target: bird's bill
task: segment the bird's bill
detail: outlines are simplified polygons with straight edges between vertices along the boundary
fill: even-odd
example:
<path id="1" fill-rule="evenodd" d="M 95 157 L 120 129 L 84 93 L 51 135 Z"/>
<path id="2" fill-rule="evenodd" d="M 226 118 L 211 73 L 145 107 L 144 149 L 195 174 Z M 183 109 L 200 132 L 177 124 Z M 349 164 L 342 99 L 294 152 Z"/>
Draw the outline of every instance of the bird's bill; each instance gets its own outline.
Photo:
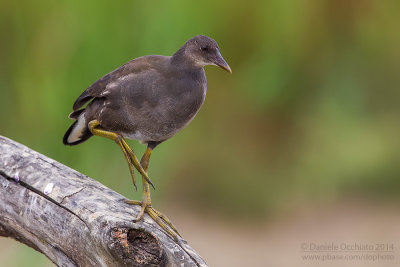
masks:
<path id="1" fill-rule="evenodd" d="M 215 64 L 228 72 L 232 74 L 231 68 L 230 67 L 227 62 L 226 62 L 222 56 L 218 50 L 217 57 L 214 61 Z"/>

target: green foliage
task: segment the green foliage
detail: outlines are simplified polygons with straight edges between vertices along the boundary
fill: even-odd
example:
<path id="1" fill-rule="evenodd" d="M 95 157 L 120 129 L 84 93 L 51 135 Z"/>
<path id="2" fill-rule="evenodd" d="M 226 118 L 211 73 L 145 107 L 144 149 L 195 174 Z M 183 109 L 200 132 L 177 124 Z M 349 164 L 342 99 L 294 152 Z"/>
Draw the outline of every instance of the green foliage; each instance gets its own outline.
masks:
<path id="1" fill-rule="evenodd" d="M 94 138 L 79 146 L 65 148 L 60 140 L 72 121 L 67 118 L 76 97 L 95 80 L 131 59 L 146 54 L 172 54 L 189 38 L 198 34 L 206 34 L 216 39 L 225 58 L 232 67 L 233 75 L 208 66 L 208 93 L 206 103 L 195 120 L 182 132 L 156 149 L 150 165 L 150 176 L 158 189 L 153 196 L 156 200 L 167 199 L 206 209 L 212 204 L 214 212 L 237 215 L 236 204 L 247 215 L 264 216 L 291 203 L 316 198 L 336 198 L 346 194 L 359 194 L 363 196 L 395 196 L 399 194 L 398 177 L 399 139 L 400 59 L 398 51 L 400 47 L 398 5 L 397 1 L 266 1 L 262 2 L 202 1 L 38 1 L 1 1 L 0 10 L 0 133 L 99 180 L 129 198 L 140 198 L 140 192 L 134 193 L 125 161 L 118 147 L 108 140 Z M 144 152 L 143 146 L 131 141 L 138 155 Z"/>

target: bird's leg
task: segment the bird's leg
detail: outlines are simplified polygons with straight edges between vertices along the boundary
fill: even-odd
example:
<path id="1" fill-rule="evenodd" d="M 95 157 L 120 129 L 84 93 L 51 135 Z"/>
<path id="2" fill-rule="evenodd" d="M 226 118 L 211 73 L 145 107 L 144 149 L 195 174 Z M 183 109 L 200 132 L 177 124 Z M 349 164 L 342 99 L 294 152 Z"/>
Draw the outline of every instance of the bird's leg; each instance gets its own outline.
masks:
<path id="1" fill-rule="evenodd" d="M 177 241 L 177 235 L 181 236 L 176 228 L 172 223 L 165 215 L 158 211 L 152 208 L 150 193 L 150 189 L 149 184 L 142 175 L 143 191 L 142 202 L 137 201 L 133 200 L 128 200 L 124 202 L 135 205 L 141 205 L 141 210 L 135 221 L 140 221 L 143 217 L 145 212 L 155 221 L 172 237 Z M 147 147 L 147 148 L 142 158 L 140 163 L 144 170 L 147 172 L 150 157 L 152 152 L 151 148 Z"/>
<path id="2" fill-rule="evenodd" d="M 133 158 L 135 163 L 134 164 L 136 168 L 136 166 L 135 164 L 139 165 L 142 172 L 139 169 L 138 171 L 142 174 L 142 178 L 144 178 L 147 182 L 148 183 L 155 189 L 154 185 L 153 184 L 150 180 L 147 174 L 147 167 L 145 170 L 143 167 L 138 161 L 133 151 L 125 140 L 125 139 L 121 137 L 121 143 L 124 147 L 126 151 L 130 156 L 132 158 Z"/>
<path id="3" fill-rule="evenodd" d="M 92 120 L 94 121 L 90 121 L 88 125 L 89 129 L 93 135 L 104 137 L 110 139 L 114 141 L 119 145 L 123 152 L 128 164 L 134 186 L 137 188 L 135 179 L 133 165 L 137 169 L 142 176 L 147 181 L 152 184 L 148 177 L 147 173 L 141 166 L 132 150 L 126 142 L 122 136 L 116 133 L 97 128 L 95 128 L 101 124 L 96 120 Z"/>

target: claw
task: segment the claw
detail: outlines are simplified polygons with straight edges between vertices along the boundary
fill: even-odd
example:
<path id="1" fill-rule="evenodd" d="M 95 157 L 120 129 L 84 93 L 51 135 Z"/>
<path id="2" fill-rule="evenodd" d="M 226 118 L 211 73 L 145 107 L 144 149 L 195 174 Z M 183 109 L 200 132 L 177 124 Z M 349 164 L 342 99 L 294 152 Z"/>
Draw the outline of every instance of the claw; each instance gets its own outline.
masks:
<path id="1" fill-rule="evenodd" d="M 144 215 L 145 211 L 146 213 L 147 207 L 147 206 L 141 204 L 141 209 L 138 215 L 134 220 L 134 222 L 138 222 L 143 219 Z"/>
<path id="2" fill-rule="evenodd" d="M 179 233 L 177 229 L 172 223 L 165 215 L 158 211 L 152 208 L 151 203 L 142 202 L 135 200 L 124 200 L 125 203 L 132 205 L 140 205 L 141 209 L 137 217 L 133 220 L 135 223 L 143 219 L 145 213 L 146 213 L 164 230 L 176 241 L 178 241 L 178 236 L 182 238 L 181 234 Z"/>
<path id="3" fill-rule="evenodd" d="M 131 173 L 132 181 L 135 188 L 135 191 L 137 191 L 137 186 L 135 178 L 133 171 L 132 169 Z"/>
<path id="4" fill-rule="evenodd" d="M 148 177 L 146 178 L 145 176 L 146 181 L 151 185 L 154 190 L 155 190 L 155 187 Z"/>

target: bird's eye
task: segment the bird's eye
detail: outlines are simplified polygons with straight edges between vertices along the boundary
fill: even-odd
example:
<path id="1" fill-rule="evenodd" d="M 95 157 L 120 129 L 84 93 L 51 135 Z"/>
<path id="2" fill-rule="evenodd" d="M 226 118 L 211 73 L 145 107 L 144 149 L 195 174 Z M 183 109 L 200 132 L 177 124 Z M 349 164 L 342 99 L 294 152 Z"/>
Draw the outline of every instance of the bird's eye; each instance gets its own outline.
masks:
<path id="1" fill-rule="evenodd" d="M 209 49 L 209 47 L 207 46 L 202 46 L 201 49 L 203 51 L 208 51 Z"/>

